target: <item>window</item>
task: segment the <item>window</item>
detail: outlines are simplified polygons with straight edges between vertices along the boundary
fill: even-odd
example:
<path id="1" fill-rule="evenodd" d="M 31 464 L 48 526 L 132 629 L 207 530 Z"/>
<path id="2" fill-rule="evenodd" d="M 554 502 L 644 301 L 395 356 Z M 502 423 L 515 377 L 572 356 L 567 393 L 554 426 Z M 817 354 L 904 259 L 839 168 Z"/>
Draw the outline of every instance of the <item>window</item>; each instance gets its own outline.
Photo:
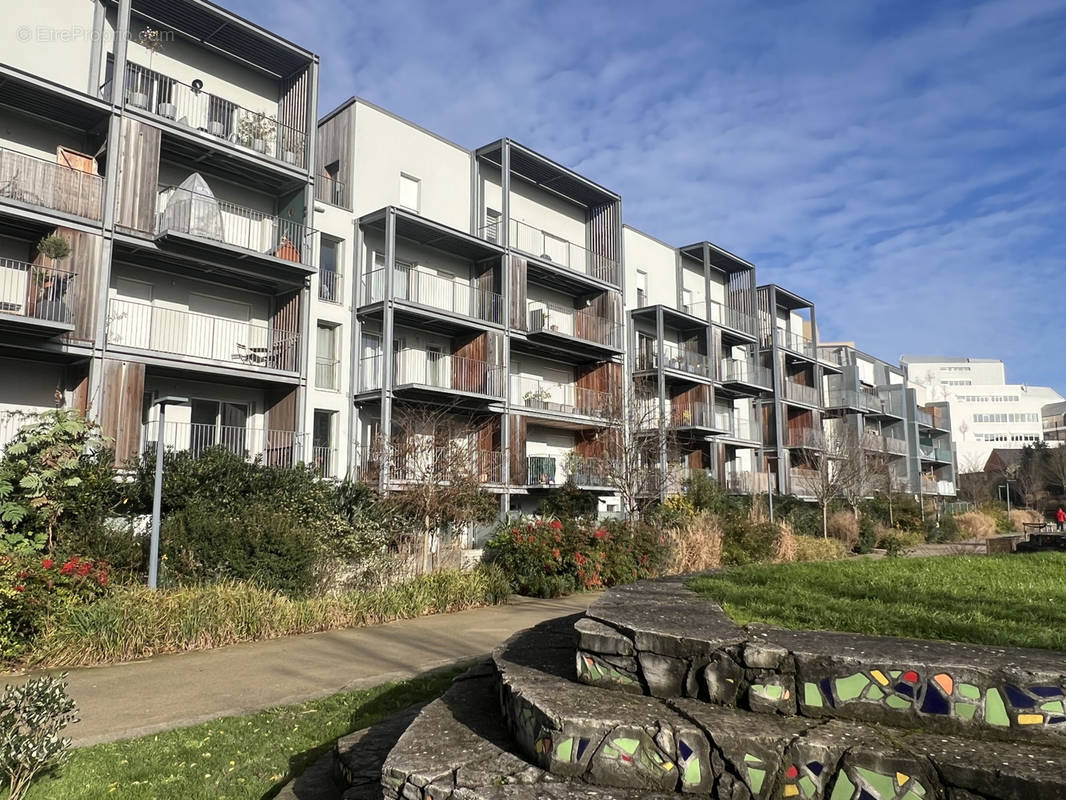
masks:
<path id="1" fill-rule="evenodd" d="M 242 457 L 246 455 L 246 430 L 248 414 L 248 405 L 209 400 L 193 399 L 191 403 L 191 421 L 189 433 L 189 448 L 197 457 L 206 449 L 212 446 L 221 445 L 231 452 Z"/>
<path id="2" fill-rule="evenodd" d="M 312 464 L 322 477 L 332 477 L 334 469 L 334 460 L 332 444 L 335 412 L 315 409 L 313 419 L 312 444 Z"/>
<path id="3" fill-rule="evenodd" d="M 647 303 L 648 281 L 648 275 L 646 271 L 641 270 L 637 270 L 636 277 L 637 307 L 644 307 Z"/>
<path id="4" fill-rule="evenodd" d="M 341 302 L 339 274 L 341 241 L 322 235 L 320 244 L 319 283 L 319 299 L 335 303 Z"/>
<path id="5" fill-rule="evenodd" d="M 972 380 L 944 380 L 940 382 L 944 385 L 953 386 L 968 386 L 972 385 Z"/>
<path id="6" fill-rule="evenodd" d="M 320 322 L 317 327 L 316 350 L 316 363 L 315 386 L 320 389 L 335 390 L 339 389 L 339 360 L 337 350 L 337 331 L 339 326 L 332 325 Z"/>
<path id="7" fill-rule="evenodd" d="M 400 186 L 399 205 L 416 212 L 420 212 L 420 179 L 403 173 L 400 174 Z"/>
<path id="8" fill-rule="evenodd" d="M 500 241 L 500 225 L 502 215 L 500 211 L 490 208 L 486 208 L 485 221 L 484 238 L 491 242 L 496 242 Z"/>
<path id="9" fill-rule="evenodd" d="M 380 334 L 363 332 L 362 338 L 361 373 L 360 391 L 380 390 L 382 379 L 382 363 L 381 359 L 382 347 L 382 340 Z"/>

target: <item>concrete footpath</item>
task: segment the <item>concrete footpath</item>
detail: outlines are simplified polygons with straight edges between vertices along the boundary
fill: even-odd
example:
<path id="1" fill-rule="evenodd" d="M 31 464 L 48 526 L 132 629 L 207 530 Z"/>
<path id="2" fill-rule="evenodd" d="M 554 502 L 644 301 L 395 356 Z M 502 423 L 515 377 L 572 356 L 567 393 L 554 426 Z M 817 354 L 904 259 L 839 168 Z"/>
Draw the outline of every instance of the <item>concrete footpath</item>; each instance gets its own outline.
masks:
<path id="1" fill-rule="evenodd" d="M 80 721 L 66 731 L 77 746 L 134 737 L 227 716 L 238 715 L 407 678 L 459 661 L 481 657 L 515 632 L 548 619 L 584 611 L 597 595 L 583 594 L 551 601 L 514 597 L 506 605 L 406 620 L 373 627 L 341 630 L 234 645 L 214 650 L 168 655 L 118 665 L 72 670 L 69 675 L 70 693 L 78 704 Z M 22 682 L 26 675 L 0 675 L 0 682 Z"/>

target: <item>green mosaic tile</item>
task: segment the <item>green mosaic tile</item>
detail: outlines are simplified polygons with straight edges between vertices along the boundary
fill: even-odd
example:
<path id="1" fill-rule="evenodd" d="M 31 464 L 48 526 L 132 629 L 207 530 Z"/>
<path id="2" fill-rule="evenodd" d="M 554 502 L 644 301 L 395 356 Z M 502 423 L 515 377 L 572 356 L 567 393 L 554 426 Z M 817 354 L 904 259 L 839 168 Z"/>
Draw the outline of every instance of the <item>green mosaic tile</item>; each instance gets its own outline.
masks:
<path id="1" fill-rule="evenodd" d="M 897 785 L 895 777 L 874 772 L 865 768 L 857 767 L 856 771 L 866 784 L 876 792 L 878 796 L 884 800 L 888 800 L 894 797 L 896 793 Z"/>
<path id="2" fill-rule="evenodd" d="M 957 687 L 958 693 L 963 697 L 975 700 L 980 699 L 981 691 L 979 687 L 972 684 L 960 683 Z"/>
<path id="3" fill-rule="evenodd" d="M 844 702 L 858 698 L 863 690 L 870 682 L 870 678 L 861 672 L 844 678 L 837 678 L 834 682 L 835 686 L 835 690 L 838 700 Z"/>
<path id="4" fill-rule="evenodd" d="M 974 718 L 977 708 L 977 706 L 960 703 L 955 705 L 956 715 L 962 719 L 967 720 L 971 720 Z"/>
<path id="5" fill-rule="evenodd" d="M 806 682 L 804 686 L 804 701 L 806 705 L 814 707 L 823 707 L 824 703 L 819 687 L 814 683 L 810 682 Z"/>
<path id="6" fill-rule="evenodd" d="M 995 726 L 1006 727 L 1010 727 L 1010 720 L 1001 696 L 998 690 L 994 688 L 989 688 L 986 694 L 985 709 L 985 720 L 990 724 Z"/>
<path id="7" fill-rule="evenodd" d="M 871 685 L 866 693 L 866 698 L 873 700 L 881 700 L 886 695 L 877 685 Z"/>
<path id="8" fill-rule="evenodd" d="M 761 759 L 747 752 L 744 757 L 744 761 L 750 763 L 761 763 Z"/>
<path id="9" fill-rule="evenodd" d="M 902 675 L 902 670 L 893 670 L 889 672 L 890 677 L 899 679 L 898 678 Z"/>
<path id="10" fill-rule="evenodd" d="M 693 756 L 686 765 L 683 778 L 684 783 L 691 785 L 696 785 L 700 783 L 702 775 L 700 761 Z"/>
<path id="11" fill-rule="evenodd" d="M 627 738 L 615 738 L 612 743 L 627 755 L 632 756 L 636 751 L 640 743 L 639 739 Z"/>
<path id="12" fill-rule="evenodd" d="M 885 702 L 889 707 L 897 709 L 904 709 L 912 707 L 912 703 L 913 702 L 898 695 L 893 694 L 888 696 Z"/>
<path id="13" fill-rule="evenodd" d="M 845 772 L 839 772 L 836 781 L 830 800 L 851 800 L 855 791 L 855 786 Z"/>
<path id="14" fill-rule="evenodd" d="M 567 762 L 571 760 L 573 749 L 574 739 L 571 737 L 560 742 L 556 749 L 556 757 L 561 760 Z"/>
<path id="15" fill-rule="evenodd" d="M 766 770 L 749 767 L 747 771 L 749 779 L 749 783 L 753 794 L 758 795 L 761 791 L 766 775 Z"/>
<path id="16" fill-rule="evenodd" d="M 1062 701 L 1052 701 L 1041 704 L 1040 708 L 1045 711 L 1060 714 L 1066 713 L 1064 710 L 1064 705 Z"/>
<path id="17" fill-rule="evenodd" d="M 799 778 L 798 783 L 804 798 L 812 798 L 816 796 L 817 792 L 817 785 L 809 776 L 805 775 Z"/>

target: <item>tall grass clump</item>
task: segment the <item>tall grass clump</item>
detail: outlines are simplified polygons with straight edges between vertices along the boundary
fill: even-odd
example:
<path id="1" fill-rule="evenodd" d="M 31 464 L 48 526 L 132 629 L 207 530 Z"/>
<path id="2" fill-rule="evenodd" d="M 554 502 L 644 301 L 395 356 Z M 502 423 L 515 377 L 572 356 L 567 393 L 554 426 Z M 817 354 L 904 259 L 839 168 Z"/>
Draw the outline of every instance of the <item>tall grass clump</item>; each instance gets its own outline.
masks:
<path id="1" fill-rule="evenodd" d="M 955 515 L 954 520 L 957 527 L 964 539 L 986 539 L 997 534 L 997 523 L 995 518 L 981 511 L 968 511 L 962 514 Z"/>
<path id="2" fill-rule="evenodd" d="M 140 587 L 122 587 L 94 603 L 75 606 L 55 618 L 34 644 L 27 661 L 38 666 L 79 666 L 126 661 L 163 653 L 206 649 L 242 642 L 367 625 L 500 603 L 509 595 L 508 580 L 498 569 L 486 565 L 472 571 L 442 571 L 372 591 L 352 591 L 297 599 L 247 582 L 225 581 L 209 585 L 183 587 L 164 592 Z"/>

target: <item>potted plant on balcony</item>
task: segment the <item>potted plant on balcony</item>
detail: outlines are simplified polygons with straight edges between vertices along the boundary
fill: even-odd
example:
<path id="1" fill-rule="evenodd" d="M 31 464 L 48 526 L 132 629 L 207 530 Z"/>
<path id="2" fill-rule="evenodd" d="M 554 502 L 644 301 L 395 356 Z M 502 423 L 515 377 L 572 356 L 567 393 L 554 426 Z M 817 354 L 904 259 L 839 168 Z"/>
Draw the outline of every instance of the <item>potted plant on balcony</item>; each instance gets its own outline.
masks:
<path id="1" fill-rule="evenodd" d="M 277 120 L 273 115 L 268 116 L 263 112 L 253 112 L 242 116 L 237 125 L 237 135 L 238 141 L 241 145 L 255 150 L 261 153 L 266 153 L 268 146 L 273 140 L 276 135 Z"/>
<path id="2" fill-rule="evenodd" d="M 550 388 L 540 387 L 536 389 L 528 391 L 523 395 L 523 400 L 527 406 L 535 408 L 546 408 L 546 402 L 549 398 L 551 394 Z"/>
<path id="3" fill-rule="evenodd" d="M 129 103 L 143 109 L 149 109 L 149 93 L 153 74 L 151 68 L 155 52 L 162 47 L 163 39 L 160 31 L 146 26 L 139 34 L 139 44 L 148 51 L 148 69 L 147 73 L 139 70 L 133 73 L 136 80 L 128 96 Z"/>
<path id="4" fill-rule="evenodd" d="M 36 267 L 33 272 L 33 292 L 30 297 L 32 307 L 27 309 L 31 315 L 43 319 L 66 322 L 71 316 L 66 304 L 67 275 L 59 273 L 57 269 L 58 262 L 71 254 L 71 243 L 65 238 L 57 234 L 52 234 L 43 238 L 37 245 L 38 254 L 50 260 L 52 269 Z"/>
<path id="5" fill-rule="evenodd" d="M 304 152 L 304 135 L 297 131 L 287 130 L 283 136 L 282 149 L 282 158 L 286 163 L 294 165 L 298 164 L 298 156 Z"/>

